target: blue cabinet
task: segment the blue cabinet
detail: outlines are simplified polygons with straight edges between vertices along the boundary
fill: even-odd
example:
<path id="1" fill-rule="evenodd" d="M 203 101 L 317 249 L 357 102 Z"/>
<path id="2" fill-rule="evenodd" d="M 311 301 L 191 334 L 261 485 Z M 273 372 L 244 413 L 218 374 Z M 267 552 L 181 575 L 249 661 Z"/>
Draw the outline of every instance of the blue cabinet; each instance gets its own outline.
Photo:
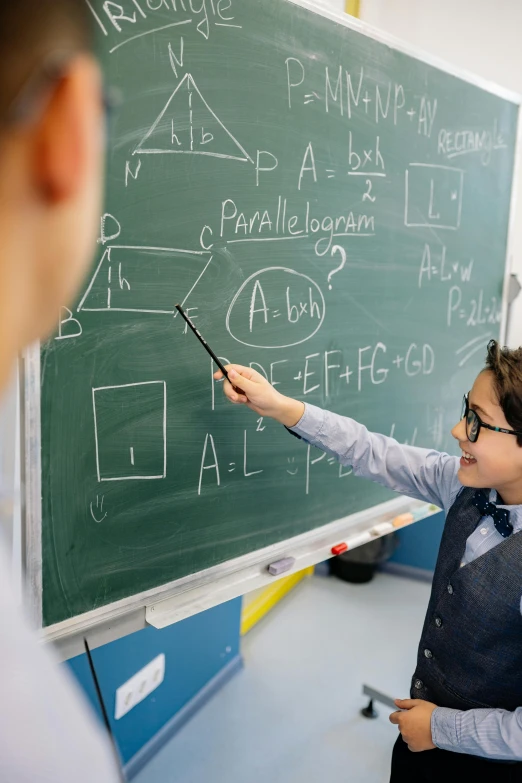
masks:
<path id="1" fill-rule="evenodd" d="M 241 599 L 236 599 L 161 630 L 149 628 L 92 651 L 93 660 L 120 753 L 125 765 L 132 759 L 129 770 L 132 775 L 180 727 L 200 705 L 241 667 L 239 640 Z M 165 679 L 159 687 L 118 721 L 114 720 L 115 695 L 117 688 L 161 653 L 165 655 Z M 82 655 L 66 662 L 99 714 L 98 704 L 86 656 Z"/>
<path id="2" fill-rule="evenodd" d="M 398 531 L 399 545 L 389 562 L 425 571 L 433 571 L 435 566 L 445 521 L 445 514 L 441 512 Z"/>

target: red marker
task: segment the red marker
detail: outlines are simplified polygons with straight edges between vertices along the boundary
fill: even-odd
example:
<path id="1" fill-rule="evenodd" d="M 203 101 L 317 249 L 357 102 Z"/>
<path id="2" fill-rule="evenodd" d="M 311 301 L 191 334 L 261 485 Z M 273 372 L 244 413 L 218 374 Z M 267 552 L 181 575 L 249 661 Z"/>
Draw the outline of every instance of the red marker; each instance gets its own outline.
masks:
<path id="1" fill-rule="evenodd" d="M 332 547 L 331 552 L 334 555 L 339 555 L 343 553 L 348 550 L 348 545 L 344 542 L 339 544 Z"/>

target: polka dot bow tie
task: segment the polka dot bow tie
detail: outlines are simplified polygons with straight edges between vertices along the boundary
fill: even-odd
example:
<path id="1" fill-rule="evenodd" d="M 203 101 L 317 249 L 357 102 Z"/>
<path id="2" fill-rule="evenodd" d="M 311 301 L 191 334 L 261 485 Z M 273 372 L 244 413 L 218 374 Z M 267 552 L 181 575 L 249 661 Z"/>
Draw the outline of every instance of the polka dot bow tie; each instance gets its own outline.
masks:
<path id="1" fill-rule="evenodd" d="M 506 509 L 499 508 L 493 503 L 489 502 L 486 495 L 483 490 L 477 490 L 473 497 L 473 503 L 481 512 L 483 516 L 491 516 L 494 522 L 495 527 L 502 537 L 507 538 L 513 533 L 513 525 L 509 522 L 510 512 Z"/>

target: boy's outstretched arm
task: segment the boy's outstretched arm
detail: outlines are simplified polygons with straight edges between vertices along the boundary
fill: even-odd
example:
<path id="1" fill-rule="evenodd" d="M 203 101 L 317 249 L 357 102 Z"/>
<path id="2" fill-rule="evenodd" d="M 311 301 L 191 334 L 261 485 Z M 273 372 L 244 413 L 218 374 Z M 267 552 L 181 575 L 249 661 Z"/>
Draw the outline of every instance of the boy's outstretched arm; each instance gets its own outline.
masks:
<path id="1" fill-rule="evenodd" d="M 370 432 L 361 424 L 351 419 L 284 396 L 269 383 L 262 375 L 251 368 L 233 364 L 226 367 L 230 380 L 224 379 L 224 393 L 233 404 L 245 405 L 259 415 L 272 418 L 291 429 L 307 442 L 336 457 L 344 465 L 351 466 L 355 475 L 369 479 L 399 493 L 436 504 L 447 511 L 452 504 L 461 486 L 457 478 L 458 458 L 433 450 L 402 445 L 393 439 L 377 433 Z M 214 376 L 217 381 L 223 378 L 222 374 L 219 370 Z"/>

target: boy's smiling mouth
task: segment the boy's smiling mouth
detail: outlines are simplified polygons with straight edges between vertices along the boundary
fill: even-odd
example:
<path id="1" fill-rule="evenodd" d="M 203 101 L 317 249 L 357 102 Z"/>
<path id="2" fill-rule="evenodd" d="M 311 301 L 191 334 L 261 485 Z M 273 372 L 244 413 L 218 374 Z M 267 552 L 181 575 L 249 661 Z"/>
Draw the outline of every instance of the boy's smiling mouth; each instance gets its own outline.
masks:
<path id="1" fill-rule="evenodd" d="M 460 465 L 464 467 L 467 467 L 472 465 L 476 463 L 477 461 L 471 454 L 463 449 L 462 450 L 462 456 L 460 461 Z"/>

